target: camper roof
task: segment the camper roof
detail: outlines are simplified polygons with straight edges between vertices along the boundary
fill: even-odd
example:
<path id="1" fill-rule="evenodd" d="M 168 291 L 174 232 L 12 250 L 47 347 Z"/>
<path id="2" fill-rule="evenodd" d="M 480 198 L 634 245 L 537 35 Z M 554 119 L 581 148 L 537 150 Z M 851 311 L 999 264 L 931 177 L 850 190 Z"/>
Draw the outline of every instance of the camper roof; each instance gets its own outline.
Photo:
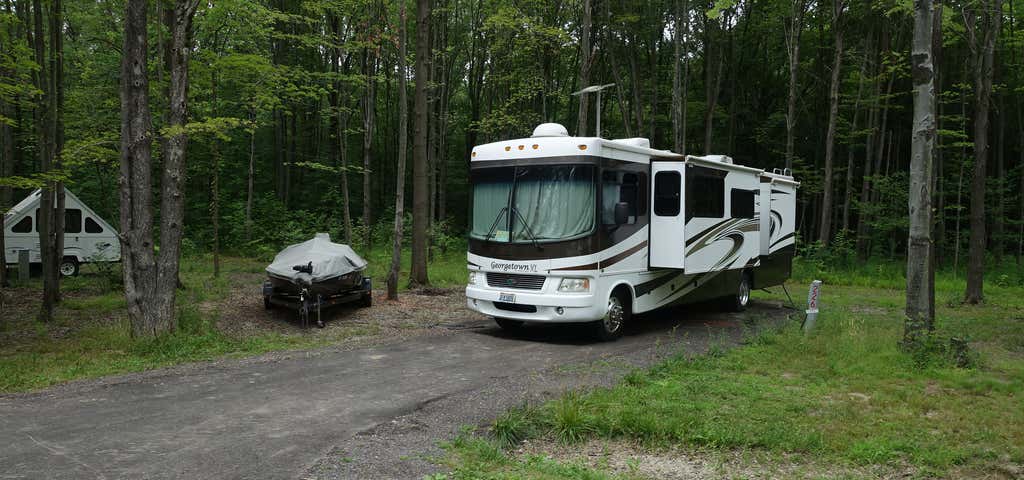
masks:
<path id="1" fill-rule="evenodd" d="M 474 147 L 471 154 L 471 162 L 479 162 L 497 160 L 511 160 L 535 158 L 578 156 L 600 156 L 619 160 L 646 163 L 651 157 L 682 160 L 682 156 L 668 151 L 651 148 L 649 140 L 637 138 L 611 140 L 595 137 L 576 137 L 568 136 L 566 129 L 559 124 L 541 124 L 534 132 L 533 137 L 494 142 Z"/>

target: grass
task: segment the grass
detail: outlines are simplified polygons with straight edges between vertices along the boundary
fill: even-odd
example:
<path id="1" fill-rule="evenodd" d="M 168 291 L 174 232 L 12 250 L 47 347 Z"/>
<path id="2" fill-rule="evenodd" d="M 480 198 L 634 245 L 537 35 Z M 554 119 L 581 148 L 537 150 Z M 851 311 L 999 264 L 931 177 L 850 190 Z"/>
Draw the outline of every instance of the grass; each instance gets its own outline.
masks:
<path id="1" fill-rule="evenodd" d="M 0 392 L 14 392 L 38 389 L 71 380 L 144 370 L 223 357 L 244 357 L 277 350 L 313 348 L 355 336 L 374 334 L 378 328 L 373 325 L 354 325 L 329 336 L 264 332 L 238 338 L 224 334 L 215 326 L 221 312 L 217 300 L 238 288 L 258 288 L 268 259 L 221 257 L 221 277 L 212 277 L 212 257 L 205 255 L 184 258 L 181 265 L 181 279 L 185 287 L 178 291 L 179 327 L 177 332 L 155 339 L 132 339 L 125 312 L 125 301 L 119 285 L 119 267 L 84 266 L 81 276 L 66 279 L 62 284 L 64 299 L 52 324 L 40 324 L 34 320 L 38 305 L 34 300 L 42 288 L 37 278 L 15 290 L 20 297 L 18 305 L 6 307 L 0 326 Z M 445 287 L 464 284 L 465 280 L 465 251 L 451 251 L 436 254 L 430 266 L 431 280 L 435 286 Z M 390 263 L 390 252 L 383 247 L 369 251 L 370 273 L 376 288 L 383 288 L 387 268 Z M 409 255 L 406 251 L 402 258 L 408 266 Z M 404 291 L 407 284 L 403 281 L 400 286 Z"/>
<path id="2" fill-rule="evenodd" d="M 519 438 L 540 437 L 566 445 L 596 438 L 637 442 L 654 451 L 677 448 L 723 452 L 754 451 L 781 461 L 796 454 L 823 464 L 846 465 L 854 469 L 871 464 L 909 470 L 919 477 L 991 475 L 1007 464 L 1024 464 L 1024 288 L 986 285 L 987 303 L 982 306 L 962 306 L 958 302 L 938 301 L 936 342 L 941 348 L 950 337 L 968 338 L 977 360 L 973 368 L 957 368 L 940 347 L 918 356 L 902 352 L 896 345 L 902 333 L 903 293 L 896 282 L 884 283 L 865 274 L 815 271 L 799 265 L 791 291 L 806 288 L 803 279 L 827 276 L 817 330 L 805 336 L 796 323 L 751 339 L 745 347 L 698 358 L 677 357 L 648 370 L 633 372 L 612 388 L 572 394 L 545 404 L 519 410 L 495 423 L 496 449 Z M 507 470 L 509 462 L 521 466 L 522 459 L 499 454 L 491 464 L 474 452 L 482 448 L 469 441 L 449 445 L 449 467 L 461 472 L 471 467 L 480 477 Z M 937 298 L 955 300 L 963 285 L 946 275 L 938 283 Z M 761 298 L 782 299 L 778 294 L 757 293 Z M 855 285 L 835 284 L 843 279 Z"/>

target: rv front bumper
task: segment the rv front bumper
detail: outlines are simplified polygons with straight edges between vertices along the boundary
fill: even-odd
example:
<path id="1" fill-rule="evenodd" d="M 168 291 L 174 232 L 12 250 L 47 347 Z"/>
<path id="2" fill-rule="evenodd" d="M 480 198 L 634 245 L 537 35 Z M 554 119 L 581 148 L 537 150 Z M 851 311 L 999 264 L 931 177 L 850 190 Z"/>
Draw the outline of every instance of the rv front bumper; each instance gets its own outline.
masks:
<path id="1" fill-rule="evenodd" d="M 488 316 L 534 322 L 563 323 L 574 323 L 596 321 L 604 317 L 607 306 L 602 302 L 597 302 L 594 294 L 551 294 L 501 290 L 472 285 L 466 287 L 467 306 L 472 310 Z M 514 303 L 502 302 L 499 295 L 503 294 L 514 293 L 515 297 Z"/>

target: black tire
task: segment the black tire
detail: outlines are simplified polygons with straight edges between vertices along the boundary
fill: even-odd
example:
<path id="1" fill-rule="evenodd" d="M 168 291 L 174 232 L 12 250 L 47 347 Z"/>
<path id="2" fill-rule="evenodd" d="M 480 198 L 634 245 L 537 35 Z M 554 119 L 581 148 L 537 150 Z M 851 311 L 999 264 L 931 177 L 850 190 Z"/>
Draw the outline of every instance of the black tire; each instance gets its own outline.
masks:
<path id="1" fill-rule="evenodd" d="M 502 318 L 497 318 L 497 316 L 494 320 L 500 328 L 506 331 L 513 332 L 517 332 L 522 330 L 526 322 L 517 320 Z"/>
<path id="2" fill-rule="evenodd" d="M 59 272 L 62 277 L 71 277 L 79 275 L 79 264 L 77 260 L 73 257 L 64 257 L 59 266 Z"/>
<path id="3" fill-rule="evenodd" d="M 264 296 L 263 299 L 265 309 L 268 310 L 272 309 L 273 306 L 271 302 L 271 297 L 269 296 Z"/>
<path id="4" fill-rule="evenodd" d="M 359 308 L 368 308 L 372 306 L 372 293 L 368 292 L 363 294 L 358 303 Z"/>
<path id="5" fill-rule="evenodd" d="M 601 341 L 612 341 L 618 339 L 622 334 L 623 327 L 629 320 L 631 316 L 631 304 L 628 294 L 623 293 L 621 290 L 612 293 L 609 299 L 608 309 L 604 318 L 591 324 L 592 333 L 595 338 Z"/>
<path id="6" fill-rule="evenodd" d="M 724 299 L 725 305 L 728 310 L 734 312 L 741 312 L 745 311 L 749 304 L 750 298 L 750 294 L 752 287 L 752 280 L 749 272 L 743 271 L 740 276 L 740 279 L 736 286 L 736 291 L 731 295 Z"/>

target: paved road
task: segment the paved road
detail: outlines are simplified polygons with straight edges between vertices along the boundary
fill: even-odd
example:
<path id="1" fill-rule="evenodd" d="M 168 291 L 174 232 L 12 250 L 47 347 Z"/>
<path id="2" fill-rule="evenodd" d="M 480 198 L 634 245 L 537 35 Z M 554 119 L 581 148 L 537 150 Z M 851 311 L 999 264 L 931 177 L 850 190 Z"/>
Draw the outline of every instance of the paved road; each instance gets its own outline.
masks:
<path id="1" fill-rule="evenodd" d="M 713 341 L 735 342 L 748 329 L 777 323 L 787 311 L 761 302 L 743 315 L 676 311 L 638 319 L 617 343 L 592 343 L 579 339 L 581 332 L 573 327 L 538 327 L 514 338 L 481 321 L 452 327 L 450 332 L 359 350 L 306 352 L 264 361 L 229 361 L 163 373 L 124 377 L 123 381 L 86 383 L 31 394 L 0 397 L 0 478 L 287 478 L 368 476 L 417 478 L 426 467 L 422 465 L 395 470 L 396 459 L 372 450 L 374 445 L 393 451 L 385 440 L 354 445 L 359 436 L 393 425 L 428 406 L 448 412 L 422 431 L 417 446 L 446 438 L 462 421 L 478 421 L 500 409 L 523 402 L 539 387 L 546 396 L 587 383 L 581 373 L 599 362 L 643 366 L 669 353 L 700 353 Z M 361 457 L 340 462 L 340 454 L 357 450 Z M 547 382 L 522 381 L 546 374 Z M 475 401 L 453 401 L 463 395 Z"/>

